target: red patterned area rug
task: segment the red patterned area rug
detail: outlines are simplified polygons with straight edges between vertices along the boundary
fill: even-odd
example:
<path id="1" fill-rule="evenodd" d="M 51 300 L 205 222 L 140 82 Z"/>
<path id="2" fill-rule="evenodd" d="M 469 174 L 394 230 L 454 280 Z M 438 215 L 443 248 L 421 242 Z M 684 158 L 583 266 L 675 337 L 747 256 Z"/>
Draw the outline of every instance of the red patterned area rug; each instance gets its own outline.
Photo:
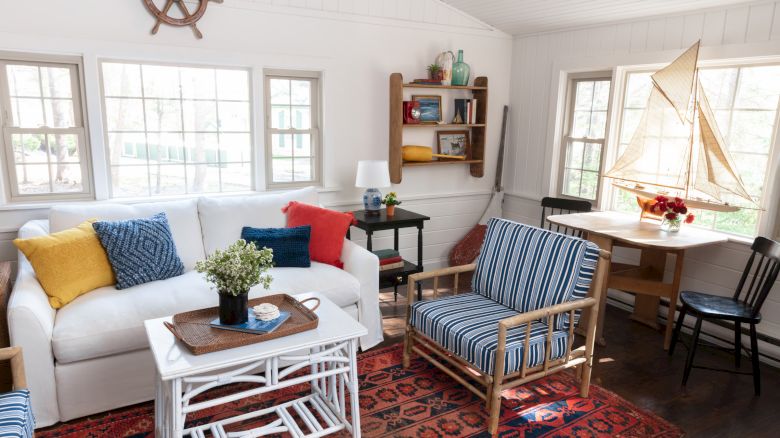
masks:
<path id="1" fill-rule="evenodd" d="M 484 402 L 422 359 L 415 359 L 407 371 L 401 367 L 402 350 L 400 344 L 372 351 L 359 355 L 361 421 L 363 437 L 456 437 L 487 436 Z M 562 372 L 512 390 L 504 391 L 499 433 L 500 437 L 679 437 L 684 434 L 680 429 L 650 412 L 644 411 L 617 395 L 595 385 L 591 386 L 590 397 L 586 399 L 579 397 L 577 383 L 570 373 Z M 60 424 L 37 432 L 39 438 L 59 437 L 72 438 L 122 437 L 145 438 L 154 436 L 154 407 L 152 402 L 142 404 Z M 188 425 L 207 423 L 214 420 L 253 411 L 271 404 L 293 399 L 306 394 L 307 386 L 301 385 L 276 392 L 264 399 L 260 397 L 247 399 L 199 412 L 194 418 L 188 418 Z M 236 387 L 227 386 L 211 392 L 216 395 L 234 391 Z M 241 430 L 265 423 L 260 421 L 253 424 L 242 424 Z"/>

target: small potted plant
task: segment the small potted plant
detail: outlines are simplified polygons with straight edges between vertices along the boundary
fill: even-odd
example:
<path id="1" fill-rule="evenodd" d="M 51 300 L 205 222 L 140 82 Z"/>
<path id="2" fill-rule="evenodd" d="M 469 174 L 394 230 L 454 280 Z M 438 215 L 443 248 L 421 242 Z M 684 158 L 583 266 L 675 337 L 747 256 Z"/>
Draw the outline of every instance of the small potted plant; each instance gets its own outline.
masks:
<path id="1" fill-rule="evenodd" d="M 273 260 L 273 250 L 267 248 L 257 249 L 254 242 L 247 243 L 244 239 L 240 239 L 224 250 L 217 250 L 204 260 L 196 262 L 196 272 L 204 273 L 207 281 L 213 284 L 219 295 L 219 313 L 220 323 L 226 325 L 242 324 L 248 321 L 248 295 L 250 288 L 261 283 L 265 289 L 269 288 L 272 278 L 267 272 L 272 266 Z"/>
<path id="2" fill-rule="evenodd" d="M 684 200 L 678 197 L 671 199 L 659 194 L 654 200 L 654 203 L 650 206 L 650 211 L 655 214 L 662 216 L 661 230 L 672 232 L 677 232 L 680 230 L 682 221 L 689 224 L 693 222 L 696 217 L 691 213 L 689 213 Z"/>
<path id="3" fill-rule="evenodd" d="M 427 67 L 427 69 L 429 74 L 429 78 L 434 81 L 439 81 L 443 80 L 443 72 L 441 68 L 438 64 L 432 64 Z"/>
<path id="4" fill-rule="evenodd" d="M 394 216 L 395 205 L 400 205 L 402 202 L 398 200 L 397 195 L 394 191 L 387 193 L 382 201 L 381 200 L 382 204 L 386 205 L 386 216 L 390 217 Z"/>

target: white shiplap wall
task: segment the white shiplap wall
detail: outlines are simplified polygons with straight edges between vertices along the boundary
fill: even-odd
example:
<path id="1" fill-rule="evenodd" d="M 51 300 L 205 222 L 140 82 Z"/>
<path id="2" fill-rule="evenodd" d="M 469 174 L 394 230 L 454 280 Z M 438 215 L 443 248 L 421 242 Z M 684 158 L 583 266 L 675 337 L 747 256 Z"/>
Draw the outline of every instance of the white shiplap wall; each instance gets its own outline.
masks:
<path id="1" fill-rule="evenodd" d="M 554 194 L 559 150 L 558 133 L 559 104 L 565 88 L 565 77 L 568 72 L 610 70 L 615 67 L 667 62 L 700 38 L 703 44 L 702 59 L 776 58 L 780 63 L 780 2 L 759 2 L 744 6 L 709 10 L 695 13 L 595 27 L 589 29 L 544 34 L 515 39 L 511 91 L 512 125 L 506 180 L 508 195 L 504 205 L 504 216 L 515 220 L 538 225 L 541 213 L 538 201 L 544 196 Z M 682 288 L 731 295 L 749 254 L 749 247 L 742 243 L 730 243 L 689 251 L 686 256 Z M 777 284 L 764 307 L 764 320 L 759 327 L 759 331 L 780 339 L 780 284 Z M 620 252 L 615 257 L 631 260 L 639 260 L 634 252 Z M 780 357 L 780 350 L 762 346 L 762 350 Z M 710 326 L 708 330 L 715 332 L 719 329 Z"/>

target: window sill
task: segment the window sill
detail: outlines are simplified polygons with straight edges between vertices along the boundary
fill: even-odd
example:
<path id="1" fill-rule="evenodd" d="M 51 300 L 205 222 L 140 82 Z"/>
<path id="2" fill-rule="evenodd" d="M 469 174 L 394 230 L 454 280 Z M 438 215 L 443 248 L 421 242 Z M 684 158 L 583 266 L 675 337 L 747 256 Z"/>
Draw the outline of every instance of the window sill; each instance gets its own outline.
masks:
<path id="1" fill-rule="evenodd" d="M 281 193 L 299 189 L 304 187 L 298 187 L 294 188 L 272 188 L 260 191 L 247 191 L 223 193 L 211 193 L 150 197 L 120 198 L 114 198 L 103 200 L 91 200 L 83 199 L 77 200 L 47 201 L 20 203 L 11 203 L 0 205 L 0 211 L 43 210 L 59 205 L 67 205 L 92 203 L 109 204 L 129 204 L 163 202 L 190 199 L 196 199 L 202 197 L 229 197 Z M 318 193 L 331 193 L 341 191 L 341 187 L 323 187 L 319 186 L 315 188 Z"/>

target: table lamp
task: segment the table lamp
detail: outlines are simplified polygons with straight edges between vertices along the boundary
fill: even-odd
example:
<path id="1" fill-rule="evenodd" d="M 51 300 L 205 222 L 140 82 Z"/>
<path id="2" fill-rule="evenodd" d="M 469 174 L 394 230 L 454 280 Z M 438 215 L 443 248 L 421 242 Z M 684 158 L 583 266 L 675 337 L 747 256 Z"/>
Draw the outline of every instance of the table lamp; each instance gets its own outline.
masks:
<path id="1" fill-rule="evenodd" d="M 370 214 L 379 214 L 382 204 L 381 205 L 382 196 L 378 188 L 383 188 L 391 186 L 388 167 L 388 162 L 384 160 L 359 160 L 358 165 L 355 186 L 359 188 L 365 188 L 367 189 L 363 195 L 363 202 L 365 211 Z"/>

